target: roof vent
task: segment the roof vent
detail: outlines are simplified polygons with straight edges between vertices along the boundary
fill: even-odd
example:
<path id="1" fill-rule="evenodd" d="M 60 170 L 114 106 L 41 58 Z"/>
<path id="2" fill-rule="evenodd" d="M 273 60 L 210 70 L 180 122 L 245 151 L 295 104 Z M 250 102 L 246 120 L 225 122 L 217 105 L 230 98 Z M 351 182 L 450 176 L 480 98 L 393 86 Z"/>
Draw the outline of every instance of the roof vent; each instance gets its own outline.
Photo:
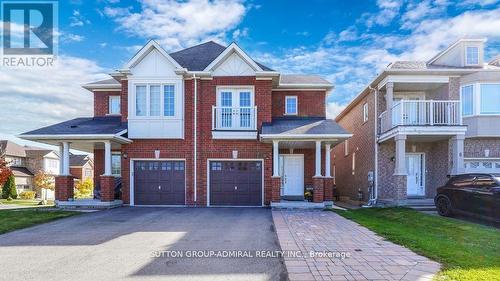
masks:
<path id="1" fill-rule="evenodd" d="M 70 128 L 77 128 L 79 126 L 77 125 L 71 125 Z"/>

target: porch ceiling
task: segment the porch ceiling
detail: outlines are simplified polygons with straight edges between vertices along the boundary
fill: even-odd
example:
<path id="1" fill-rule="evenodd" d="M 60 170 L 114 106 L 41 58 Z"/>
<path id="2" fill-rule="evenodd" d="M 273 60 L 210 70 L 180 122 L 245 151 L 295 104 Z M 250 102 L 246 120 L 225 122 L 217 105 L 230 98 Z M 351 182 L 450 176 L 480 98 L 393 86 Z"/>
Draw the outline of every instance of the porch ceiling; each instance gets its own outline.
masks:
<path id="1" fill-rule="evenodd" d="M 447 84 L 445 83 L 428 83 L 422 82 L 418 83 L 412 82 L 401 82 L 397 83 L 394 83 L 394 91 L 397 92 L 401 92 L 406 91 L 411 92 L 428 91 L 437 89 Z"/>

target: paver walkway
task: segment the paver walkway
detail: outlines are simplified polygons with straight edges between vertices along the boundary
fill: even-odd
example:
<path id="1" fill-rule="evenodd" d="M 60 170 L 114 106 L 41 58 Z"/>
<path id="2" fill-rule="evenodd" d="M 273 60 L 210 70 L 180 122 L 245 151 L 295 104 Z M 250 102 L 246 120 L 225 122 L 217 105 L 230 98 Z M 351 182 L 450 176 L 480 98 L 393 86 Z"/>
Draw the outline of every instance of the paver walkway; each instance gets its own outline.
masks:
<path id="1" fill-rule="evenodd" d="M 281 247 L 283 251 L 300 251 L 304 257 L 285 257 L 285 264 L 291 281 L 302 280 L 430 280 L 440 268 L 440 264 L 414 253 L 408 249 L 385 240 L 371 231 L 352 221 L 346 219 L 332 212 L 324 211 L 296 210 L 273 210 L 273 218 Z M 312 256 L 310 251 L 314 251 L 316 256 Z M 344 258 L 337 256 L 345 254 Z"/>

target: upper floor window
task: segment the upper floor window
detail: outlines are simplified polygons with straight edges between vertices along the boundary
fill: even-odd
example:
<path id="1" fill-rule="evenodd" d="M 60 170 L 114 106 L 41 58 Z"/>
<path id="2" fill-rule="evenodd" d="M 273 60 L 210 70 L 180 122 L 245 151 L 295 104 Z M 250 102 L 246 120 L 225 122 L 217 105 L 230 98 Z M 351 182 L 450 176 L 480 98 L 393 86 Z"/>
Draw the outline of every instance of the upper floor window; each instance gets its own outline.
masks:
<path id="1" fill-rule="evenodd" d="M 298 113 L 298 103 L 297 96 L 286 96 L 285 99 L 285 114 L 288 115 L 297 115 Z"/>
<path id="2" fill-rule="evenodd" d="M 479 48 L 477 47 L 466 47 L 466 65 L 478 65 L 479 63 Z"/>
<path id="3" fill-rule="evenodd" d="M 58 169 L 58 163 L 59 161 L 55 159 L 47 159 L 47 168 L 50 169 Z"/>
<path id="4" fill-rule="evenodd" d="M 14 158 L 6 159 L 6 160 L 10 166 L 23 166 L 23 162 L 24 162 L 22 158 L 16 157 L 12 157 Z"/>
<path id="5" fill-rule="evenodd" d="M 367 122 L 368 120 L 368 105 L 366 102 L 363 106 L 363 122 Z"/>
<path id="6" fill-rule="evenodd" d="M 463 116 L 480 115 L 493 115 L 500 114 L 500 83 L 477 83 L 473 84 L 467 85 L 461 87 L 461 91 L 462 113 Z"/>
<path id="7" fill-rule="evenodd" d="M 111 114 L 120 114 L 120 96 L 109 96 L 109 106 L 108 113 Z"/>
<path id="8" fill-rule="evenodd" d="M 169 116 L 175 116 L 175 86 L 170 84 L 166 85 L 156 84 L 147 84 L 143 85 L 135 85 L 135 116 L 148 116 L 152 117 Z"/>

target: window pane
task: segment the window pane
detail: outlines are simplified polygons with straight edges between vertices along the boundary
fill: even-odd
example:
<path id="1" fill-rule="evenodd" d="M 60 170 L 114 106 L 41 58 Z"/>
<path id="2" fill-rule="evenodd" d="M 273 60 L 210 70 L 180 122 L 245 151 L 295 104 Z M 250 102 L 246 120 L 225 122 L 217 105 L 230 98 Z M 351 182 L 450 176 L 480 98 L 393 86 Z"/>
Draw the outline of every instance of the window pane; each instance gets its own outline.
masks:
<path id="1" fill-rule="evenodd" d="M 109 114 L 119 114 L 120 112 L 120 97 L 118 96 L 110 96 L 109 99 Z"/>
<path id="2" fill-rule="evenodd" d="M 462 113 L 464 116 L 473 114 L 473 85 L 470 85 L 462 87 Z"/>
<path id="3" fill-rule="evenodd" d="M 174 85 L 165 85 L 164 88 L 164 116 L 174 116 L 175 114 L 175 89 Z"/>
<path id="4" fill-rule="evenodd" d="M 232 107 L 232 93 L 230 92 L 221 92 L 221 106 L 226 107 Z"/>
<path id="5" fill-rule="evenodd" d="M 297 101 L 296 97 L 291 97 L 293 98 L 287 98 L 286 101 L 286 113 L 289 114 L 296 114 L 297 112 Z"/>
<path id="6" fill-rule="evenodd" d="M 479 87 L 481 87 L 481 113 L 488 114 L 500 114 L 500 84 L 483 84 Z"/>
<path id="7" fill-rule="evenodd" d="M 136 116 L 146 116 L 146 86 L 136 86 Z"/>
<path id="8" fill-rule="evenodd" d="M 250 97 L 250 92 L 240 92 L 240 107 L 249 107 L 251 106 Z"/>
<path id="9" fill-rule="evenodd" d="M 115 175 L 121 175 L 121 155 L 119 154 L 112 154 L 111 160 L 112 164 L 111 166 L 112 170 L 112 174 Z"/>
<path id="10" fill-rule="evenodd" d="M 159 116 L 160 114 L 160 86 L 158 85 L 151 85 L 150 88 L 150 116 Z"/>
<path id="11" fill-rule="evenodd" d="M 476 47 L 467 47 L 466 52 L 466 63 L 469 64 L 477 64 L 479 63 L 478 58 L 478 48 Z"/>

